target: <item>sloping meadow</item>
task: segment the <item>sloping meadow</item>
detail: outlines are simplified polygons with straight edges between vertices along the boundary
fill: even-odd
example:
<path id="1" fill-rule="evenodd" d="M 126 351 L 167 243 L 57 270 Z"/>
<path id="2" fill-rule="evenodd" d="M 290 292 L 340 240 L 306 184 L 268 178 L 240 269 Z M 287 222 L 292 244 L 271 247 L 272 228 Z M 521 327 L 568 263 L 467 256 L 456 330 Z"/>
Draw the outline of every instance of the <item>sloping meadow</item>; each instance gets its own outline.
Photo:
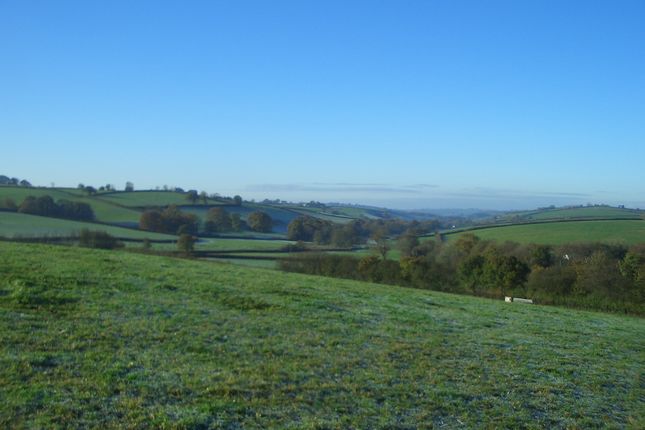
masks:
<path id="1" fill-rule="evenodd" d="M 211 263 L 118 252 L 0 242 L 0 427 L 201 428 L 433 428 L 512 427 L 536 428 L 645 427 L 643 374 L 645 359 L 645 322 L 638 318 L 549 307 L 512 304 L 470 297 Z"/>

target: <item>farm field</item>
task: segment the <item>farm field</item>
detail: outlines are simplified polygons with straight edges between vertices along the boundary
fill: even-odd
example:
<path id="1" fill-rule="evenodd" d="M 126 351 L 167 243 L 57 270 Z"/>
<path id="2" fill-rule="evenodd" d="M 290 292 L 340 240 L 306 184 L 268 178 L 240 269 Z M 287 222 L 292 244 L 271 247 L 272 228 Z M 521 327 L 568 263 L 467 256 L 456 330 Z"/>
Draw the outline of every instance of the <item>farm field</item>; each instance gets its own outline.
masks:
<path id="1" fill-rule="evenodd" d="M 2 202 L 7 198 L 12 198 L 18 206 L 27 196 L 41 197 L 39 196 L 49 195 L 55 200 L 67 200 L 86 203 L 91 206 L 98 221 L 107 223 L 134 227 L 138 224 L 140 216 L 140 212 L 113 204 L 102 200 L 101 195 L 89 197 L 77 189 L 39 188 L 11 187 L 4 186 L 0 188 L 0 202 Z"/>
<path id="2" fill-rule="evenodd" d="M 200 250 L 211 250 L 215 251 L 226 250 L 278 250 L 287 245 L 295 243 L 295 242 L 284 240 L 264 240 L 242 239 L 217 239 L 205 239 L 196 244 Z"/>
<path id="3" fill-rule="evenodd" d="M 642 219 L 645 213 L 637 210 L 614 207 L 602 206 L 594 207 L 566 208 L 560 208 L 526 212 L 520 213 L 511 213 L 506 216 L 507 218 L 518 217 L 524 220 L 534 220 L 538 221 L 545 220 L 572 219 L 606 219 L 617 218 L 622 219 L 627 218 L 638 219 Z"/>
<path id="4" fill-rule="evenodd" d="M 175 240 L 176 236 L 130 229 L 119 227 L 99 224 L 45 217 L 11 212 L 0 212 L 0 237 L 10 238 L 17 237 L 65 236 L 77 233 L 84 229 L 104 231 L 116 237 L 121 238 L 140 239 L 147 238 L 153 240 Z"/>
<path id="5" fill-rule="evenodd" d="M 524 224 L 478 229 L 444 235 L 449 240 L 453 240 L 463 234 L 470 233 L 474 234 L 482 239 L 502 241 L 512 241 L 525 244 L 530 243 L 558 245 L 573 242 L 603 242 L 622 243 L 630 245 L 645 242 L 645 221 L 637 220 L 609 220 L 607 221 L 587 221 L 553 222 L 533 224 Z"/>
<path id="6" fill-rule="evenodd" d="M 644 428 L 645 422 L 643 375 L 645 364 L 644 321 L 639 318 L 540 306 L 524 306 L 470 297 L 294 274 L 217 263 L 69 247 L 0 243 L 0 427 L 60 427 L 69 426 L 105 428 L 144 427 L 235 428 L 516 428 L 585 428 L 612 427 Z"/>

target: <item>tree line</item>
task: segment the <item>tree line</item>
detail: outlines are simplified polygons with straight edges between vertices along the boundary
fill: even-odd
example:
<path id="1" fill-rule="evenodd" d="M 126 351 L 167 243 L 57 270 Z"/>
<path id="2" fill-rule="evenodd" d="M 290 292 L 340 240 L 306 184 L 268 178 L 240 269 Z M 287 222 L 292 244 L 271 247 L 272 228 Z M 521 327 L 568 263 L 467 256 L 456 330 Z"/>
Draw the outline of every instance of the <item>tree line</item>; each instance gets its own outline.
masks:
<path id="1" fill-rule="evenodd" d="M 207 234 L 244 231 L 249 230 L 257 232 L 271 232 L 273 227 L 273 220 L 266 212 L 256 211 L 249 214 L 246 221 L 242 220 L 240 213 L 229 213 L 226 209 L 219 207 L 213 207 L 207 212 L 203 226 L 203 232 Z M 139 221 L 139 228 L 143 230 L 172 234 L 198 234 L 200 224 L 199 219 L 196 215 L 182 211 L 175 205 L 171 205 L 162 210 L 153 209 L 143 212 Z"/>
<path id="2" fill-rule="evenodd" d="M 409 222 L 399 219 L 355 219 L 341 224 L 309 216 L 302 216 L 292 220 L 288 225 L 287 234 L 289 240 L 311 242 L 339 247 L 347 247 L 367 243 L 370 239 L 379 242 L 388 237 L 404 234 L 414 236 L 436 231 L 442 226 L 438 220 L 418 221 Z"/>
<path id="3" fill-rule="evenodd" d="M 5 210 L 28 214 L 82 221 L 93 221 L 95 217 L 93 210 L 89 204 L 61 199 L 55 201 L 50 195 L 46 195 L 38 197 L 28 196 L 18 206 L 12 198 L 6 198 L 2 204 Z"/>
<path id="4" fill-rule="evenodd" d="M 500 299 L 505 296 L 528 297 L 541 304 L 563 305 L 587 309 L 645 314 L 645 245 L 626 246 L 595 243 L 583 244 L 568 244 L 554 247 L 543 245 L 522 245 L 511 242 L 500 243 L 482 240 L 471 234 L 464 234 L 452 243 L 430 240 L 414 245 L 400 241 L 402 257 L 399 261 L 385 259 L 372 255 L 361 258 L 326 254 L 311 254 L 299 255 L 279 262 L 282 270 L 405 286 Z"/>

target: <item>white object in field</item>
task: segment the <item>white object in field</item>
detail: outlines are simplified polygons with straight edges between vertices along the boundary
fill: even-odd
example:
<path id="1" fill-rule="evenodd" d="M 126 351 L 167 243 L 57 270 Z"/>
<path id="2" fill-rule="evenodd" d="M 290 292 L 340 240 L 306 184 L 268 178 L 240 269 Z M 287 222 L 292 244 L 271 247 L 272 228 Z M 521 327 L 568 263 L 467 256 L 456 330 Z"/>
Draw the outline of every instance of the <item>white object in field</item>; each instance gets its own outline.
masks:
<path id="1" fill-rule="evenodd" d="M 513 302 L 528 304 L 533 304 L 533 303 L 532 299 L 517 298 L 513 298 Z"/>
<path id="2" fill-rule="evenodd" d="M 513 301 L 512 297 L 508 296 L 505 296 L 505 302 L 511 302 Z"/>

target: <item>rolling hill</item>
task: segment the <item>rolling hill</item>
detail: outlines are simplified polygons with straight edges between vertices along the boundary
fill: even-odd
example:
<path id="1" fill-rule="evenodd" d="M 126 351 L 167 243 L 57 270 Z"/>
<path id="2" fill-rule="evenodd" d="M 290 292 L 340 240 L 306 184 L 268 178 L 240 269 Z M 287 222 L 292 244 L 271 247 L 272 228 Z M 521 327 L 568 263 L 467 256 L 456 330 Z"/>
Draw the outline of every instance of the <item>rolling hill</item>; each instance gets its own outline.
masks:
<path id="1" fill-rule="evenodd" d="M 77 234 L 83 229 L 104 231 L 109 234 L 121 239 L 142 239 L 147 238 L 153 240 L 176 240 L 176 236 L 108 225 L 38 216 L 19 213 L 7 212 L 0 212 L 0 237 L 9 238 L 34 238 L 50 236 L 68 236 L 73 234 Z"/>

